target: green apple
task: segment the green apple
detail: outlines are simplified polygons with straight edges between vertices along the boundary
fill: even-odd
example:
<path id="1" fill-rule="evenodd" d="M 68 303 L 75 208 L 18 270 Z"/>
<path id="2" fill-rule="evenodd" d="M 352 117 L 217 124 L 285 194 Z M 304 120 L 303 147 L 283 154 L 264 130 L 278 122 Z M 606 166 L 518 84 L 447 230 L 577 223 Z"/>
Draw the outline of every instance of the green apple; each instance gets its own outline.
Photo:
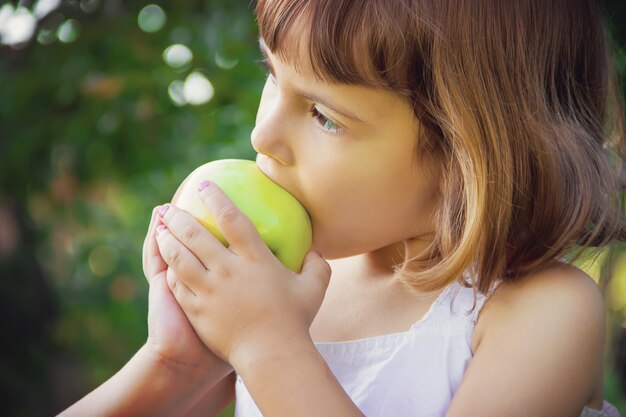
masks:
<path id="1" fill-rule="evenodd" d="M 172 201 L 174 205 L 188 212 L 193 216 L 225 245 L 228 244 L 199 196 L 198 185 L 204 180 L 210 180 L 219 186 L 241 211 L 251 219 L 261 237 L 272 252 L 285 266 L 295 272 L 300 272 L 303 260 L 311 245 L 312 239 L 311 223 L 308 213 L 295 197 L 271 180 L 259 169 L 254 161 L 234 159 L 212 161 L 200 166 L 189 175 L 178 189 Z"/>

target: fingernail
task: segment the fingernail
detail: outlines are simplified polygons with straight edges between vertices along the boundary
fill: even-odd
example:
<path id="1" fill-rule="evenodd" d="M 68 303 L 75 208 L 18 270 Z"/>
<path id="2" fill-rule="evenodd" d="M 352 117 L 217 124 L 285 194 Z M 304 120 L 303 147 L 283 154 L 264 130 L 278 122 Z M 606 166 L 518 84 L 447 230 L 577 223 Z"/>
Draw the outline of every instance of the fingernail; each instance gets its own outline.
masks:
<path id="1" fill-rule="evenodd" d="M 162 224 L 157 227 L 156 232 L 157 236 L 161 234 L 166 228 L 166 226 Z"/>
<path id="2" fill-rule="evenodd" d="M 203 180 L 198 186 L 198 190 L 201 191 L 205 189 L 211 185 L 211 182 L 207 180 Z"/>
<path id="3" fill-rule="evenodd" d="M 159 208 L 159 214 L 162 218 L 163 217 L 169 208 L 169 206 L 167 203 Z"/>
<path id="4" fill-rule="evenodd" d="M 322 256 L 321 252 L 317 251 L 315 251 L 318 256 L 322 258 L 323 258 L 323 254 Z"/>

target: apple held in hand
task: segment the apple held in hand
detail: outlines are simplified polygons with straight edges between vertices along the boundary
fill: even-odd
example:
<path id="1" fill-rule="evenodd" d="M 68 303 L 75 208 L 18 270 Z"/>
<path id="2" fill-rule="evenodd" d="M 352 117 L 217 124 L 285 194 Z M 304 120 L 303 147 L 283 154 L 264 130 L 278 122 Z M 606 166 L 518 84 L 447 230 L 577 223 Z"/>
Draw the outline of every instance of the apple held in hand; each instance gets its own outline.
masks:
<path id="1" fill-rule="evenodd" d="M 243 213 L 251 219 L 261 237 L 278 259 L 288 268 L 295 272 L 300 272 L 303 260 L 311 245 L 312 239 L 311 223 L 307 212 L 295 197 L 268 178 L 256 165 L 254 161 L 233 159 L 226 159 L 207 163 L 194 170 L 179 187 L 172 201 L 174 205 L 188 212 L 193 216 L 225 245 L 226 241 L 201 200 L 198 191 L 198 185 L 204 180 L 209 180 L 217 184 Z"/>

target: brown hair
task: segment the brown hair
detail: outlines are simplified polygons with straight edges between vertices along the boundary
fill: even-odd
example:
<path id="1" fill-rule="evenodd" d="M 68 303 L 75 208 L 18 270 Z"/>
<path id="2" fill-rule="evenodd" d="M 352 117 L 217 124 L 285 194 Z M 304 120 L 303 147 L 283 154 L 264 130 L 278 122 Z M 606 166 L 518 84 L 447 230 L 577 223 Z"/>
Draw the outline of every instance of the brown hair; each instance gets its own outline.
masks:
<path id="1" fill-rule="evenodd" d="M 299 66 L 296 43 L 306 36 L 312 69 L 321 80 L 381 87 L 396 91 L 410 101 L 423 128 L 415 145 L 418 155 L 435 155 L 445 165 L 433 252 L 436 260 L 427 269 L 403 274 L 404 281 L 419 290 L 438 289 L 469 271 L 476 289 L 485 293 L 496 279 L 512 280 L 544 266 L 554 259 L 582 251 L 585 247 L 602 246 L 615 239 L 626 239 L 626 225 L 620 199 L 624 138 L 623 110 L 600 10 L 594 0 L 521 0 L 510 2 L 491 0 L 259 0 L 256 9 L 261 36 L 272 52 Z M 298 38 L 291 31 L 298 25 L 308 31 Z"/>

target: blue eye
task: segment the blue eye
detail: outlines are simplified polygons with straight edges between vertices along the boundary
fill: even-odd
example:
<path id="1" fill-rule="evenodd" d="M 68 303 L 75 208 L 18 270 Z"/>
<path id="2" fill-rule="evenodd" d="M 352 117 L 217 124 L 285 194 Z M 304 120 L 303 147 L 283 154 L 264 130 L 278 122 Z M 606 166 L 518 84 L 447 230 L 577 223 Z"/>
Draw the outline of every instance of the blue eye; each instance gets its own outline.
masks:
<path id="1" fill-rule="evenodd" d="M 337 134 L 342 133 L 343 129 L 340 125 L 337 124 L 318 110 L 316 106 L 314 105 L 309 112 L 320 128 L 327 133 L 332 134 Z M 270 61 L 267 58 L 256 61 L 258 65 L 262 68 L 267 75 L 270 81 L 274 84 L 276 84 L 276 81 L 273 68 Z"/>
<path id="2" fill-rule="evenodd" d="M 310 111 L 313 117 L 321 128 L 325 131 L 332 134 L 336 134 L 341 132 L 342 128 L 335 123 L 323 114 L 314 106 Z"/>

